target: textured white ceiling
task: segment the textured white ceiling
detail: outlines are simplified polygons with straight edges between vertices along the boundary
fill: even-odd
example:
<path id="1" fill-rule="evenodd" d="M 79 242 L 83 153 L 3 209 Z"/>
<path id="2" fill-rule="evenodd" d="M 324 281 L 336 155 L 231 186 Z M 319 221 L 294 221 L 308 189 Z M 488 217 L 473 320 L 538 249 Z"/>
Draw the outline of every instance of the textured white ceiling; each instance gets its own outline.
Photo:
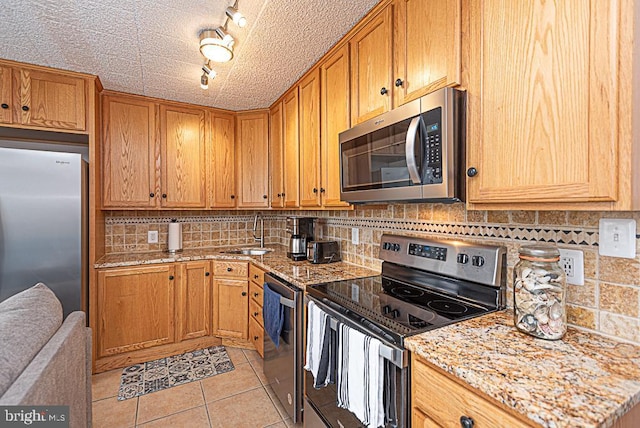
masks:
<path id="1" fill-rule="evenodd" d="M 233 1 L 105 0 L 2 0 L 0 7 L 0 58 L 8 59 L 99 75 L 105 88 L 149 96 L 233 110 L 241 110 L 268 107 L 376 4 L 378 0 L 239 0 L 239 10 L 247 17 L 248 25 L 242 29 L 229 22 L 228 31 L 236 40 L 233 60 L 225 64 L 214 64 L 218 75 L 205 91 L 199 85 L 203 58 L 198 50 L 200 30 L 213 29 L 224 24 L 226 7 L 233 5 Z"/>

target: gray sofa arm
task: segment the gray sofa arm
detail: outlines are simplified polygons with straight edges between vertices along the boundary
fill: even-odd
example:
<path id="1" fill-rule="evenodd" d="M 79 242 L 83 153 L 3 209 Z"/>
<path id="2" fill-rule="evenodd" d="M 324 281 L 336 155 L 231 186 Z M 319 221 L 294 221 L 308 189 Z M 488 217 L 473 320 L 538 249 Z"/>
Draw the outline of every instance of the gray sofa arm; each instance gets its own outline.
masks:
<path id="1" fill-rule="evenodd" d="M 61 326 L 3 395 L 1 401 L 3 405 L 69 405 L 69 419 L 71 428 L 83 428 L 91 426 L 91 330 L 86 327 L 85 313 L 79 311 L 72 313 L 66 318 Z"/>

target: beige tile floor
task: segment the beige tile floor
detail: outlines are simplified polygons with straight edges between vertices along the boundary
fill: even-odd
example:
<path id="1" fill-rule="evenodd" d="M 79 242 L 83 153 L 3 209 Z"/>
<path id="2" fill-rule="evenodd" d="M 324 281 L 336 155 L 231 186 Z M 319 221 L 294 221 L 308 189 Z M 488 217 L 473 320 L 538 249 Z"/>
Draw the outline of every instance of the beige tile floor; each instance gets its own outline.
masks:
<path id="1" fill-rule="evenodd" d="M 118 401 L 117 397 L 122 370 L 120 369 L 94 375 L 92 379 L 93 411 L 93 428 L 127 428 L 133 427 L 156 428 L 161 427 L 202 428 L 285 428 L 294 426 L 267 383 L 262 370 L 262 360 L 255 351 L 226 347 L 227 351 L 235 367 L 233 371 L 124 401 Z"/>

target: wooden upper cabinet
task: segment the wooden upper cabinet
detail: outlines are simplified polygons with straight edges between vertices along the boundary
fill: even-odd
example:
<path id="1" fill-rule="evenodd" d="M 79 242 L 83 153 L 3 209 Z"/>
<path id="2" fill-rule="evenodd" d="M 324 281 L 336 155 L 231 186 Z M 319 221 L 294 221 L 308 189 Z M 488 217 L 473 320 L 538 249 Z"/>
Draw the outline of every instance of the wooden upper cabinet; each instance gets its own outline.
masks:
<path id="1" fill-rule="evenodd" d="M 321 194 L 323 207 L 338 207 L 349 206 L 346 202 L 340 201 L 340 158 L 339 133 L 350 128 L 349 89 L 349 55 L 348 46 L 346 44 L 320 65 L 321 87 L 320 105 L 321 109 L 321 159 L 322 183 Z"/>
<path id="2" fill-rule="evenodd" d="M 236 206 L 235 152 L 235 116 L 232 114 L 227 114 L 215 112 L 211 116 L 211 127 L 212 139 L 211 149 L 212 155 L 209 164 L 209 175 L 211 182 L 211 206 L 215 208 L 223 207 L 232 208 Z"/>
<path id="3" fill-rule="evenodd" d="M 268 190 L 269 165 L 268 146 L 268 125 L 269 119 L 267 111 L 237 113 L 237 144 L 238 192 L 238 207 L 245 208 L 265 208 L 269 207 Z"/>
<path id="4" fill-rule="evenodd" d="M 155 104 L 138 98 L 106 95 L 102 97 L 102 160 L 103 204 L 104 208 L 119 207 L 128 207 L 147 208 L 156 206 L 156 190 L 159 186 L 156 182 L 156 177 L 159 177 L 159 157 L 156 134 Z"/>
<path id="5" fill-rule="evenodd" d="M 205 130 L 205 111 L 200 109 L 180 107 L 171 105 L 160 105 L 161 145 L 162 170 L 161 177 L 161 206 L 171 208 L 206 208 L 206 193 L 205 180 L 206 170 L 205 149 L 206 145 Z"/>
<path id="6" fill-rule="evenodd" d="M 85 95 L 86 87 L 85 79 L 58 73 L 38 71 L 40 70 L 24 69 L 14 69 L 14 90 L 18 91 L 16 98 L 20 103 L 14 107 L 21 124 L 26 125 L 66 130 L 84 131 L 86 127 L 86 99 Z"/>
<path id="7" fill-rule="evenodd" d="M 12 123 L 13 120 L 12 115 L 12 107 L 13 103 L 12 96 L 12 87 L 11 68 L 0 66 L 0 123 Z"/>
<path id="8" fill-rule="evenodd" d="M 284 207 L 291 208 L 299 207 L 299 181 L 300 171 L 299 142 L 299 106 L 298 87 L 296 86 L 286 94 L 283 100 L 284 156 Z"/>
<path id="9" fill-rule="evenodd" d="M 97 338 L 97 356 L 102 357 L 174 342 L 175 334 L 174 329 L 175 273 L 173 264 L 167 264 L 144 267 L 100 270 L 98 274 L 97 291 L 98 329 L 95 333 Z"/>
<path id="10" fill-rule="evenodd" d="M 394 9 L 393 37 L 394 43 L 394 69 L 393 84 L 394 106 L 400 105 L 441 88 L 460 84 L 461 32 L 461 0 L 395 0 L 393 5 Z"/>
<path id="11" fill-rule="evenodd" d="M 468 202 L 474 203 L 615 201 L 618 197 L 619 143 L 619 97 L 631 90 L 628 83 L 620 78 L 621 54 L 620 18 L 633 11 L 621 11 L 622 1 L 616 0 L 603 2 L 595 0 L 580 2 L 535 0 L 524 2 L 487 1 L 470 3 L 470 66 L 468 90 L 468 143 L 468 166 L 477 169 L 477 175 L 468 179 Z"/>
<path id="12" fill-rule="evenodd" d="M 212 310 L 212 270 L 210 261 L 193 261 L 178 265 L 179 289 L 177 292 L 178 301 L 177 308 L 178 313 L 177 320 L 178 324 L 176 330 L 177 340 L 183 340 L 196 338 L 211 335 L 212 320 L 211 316 Z"/>
<path id="13" fill-rule="evenodd" d="M 391 99 L 393 91 L 392 66 L 392 5 L 388 5 L 357 32 L 349 41 L 351 60 L 351 113 L 352 125 L 365 121 L 391 109 Z"/>
<path id="14" fill-rule="evenodd" d="M 284 175 L 283 164 L 284 160 L 283 121 L 283 111 L 282 102 L 279 101 L 271 107 L 269 115 L 270 119 L 270 136 L 269 143 L 271 191 L 271 207 L 276 208 L 280 208 L 284 207 Z"/>
<path id="15" fill-rule="evenodd" d="M 299 83 L 299 132 L 300 186 L 300 207 L 319 207 L 321 203 L 320 145 L 320 69 L 316 69 Z"/>

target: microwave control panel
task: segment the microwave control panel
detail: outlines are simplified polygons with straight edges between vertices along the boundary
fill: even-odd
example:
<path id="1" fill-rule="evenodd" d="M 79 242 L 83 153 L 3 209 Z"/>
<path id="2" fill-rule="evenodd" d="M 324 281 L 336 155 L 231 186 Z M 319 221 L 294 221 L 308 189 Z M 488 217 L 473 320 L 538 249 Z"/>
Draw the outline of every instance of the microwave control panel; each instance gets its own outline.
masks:
<path id="1" fill-rule="evenodd" d="M 424 155 L 423 170 L 424 171 L 423 184 L 434 184 L 443 182 L 442 155 L 442 108 L 437 108 L 422 114 L 423 122 L 425 126 L 423 130 L 424 135 L 423 140 Z"/>

